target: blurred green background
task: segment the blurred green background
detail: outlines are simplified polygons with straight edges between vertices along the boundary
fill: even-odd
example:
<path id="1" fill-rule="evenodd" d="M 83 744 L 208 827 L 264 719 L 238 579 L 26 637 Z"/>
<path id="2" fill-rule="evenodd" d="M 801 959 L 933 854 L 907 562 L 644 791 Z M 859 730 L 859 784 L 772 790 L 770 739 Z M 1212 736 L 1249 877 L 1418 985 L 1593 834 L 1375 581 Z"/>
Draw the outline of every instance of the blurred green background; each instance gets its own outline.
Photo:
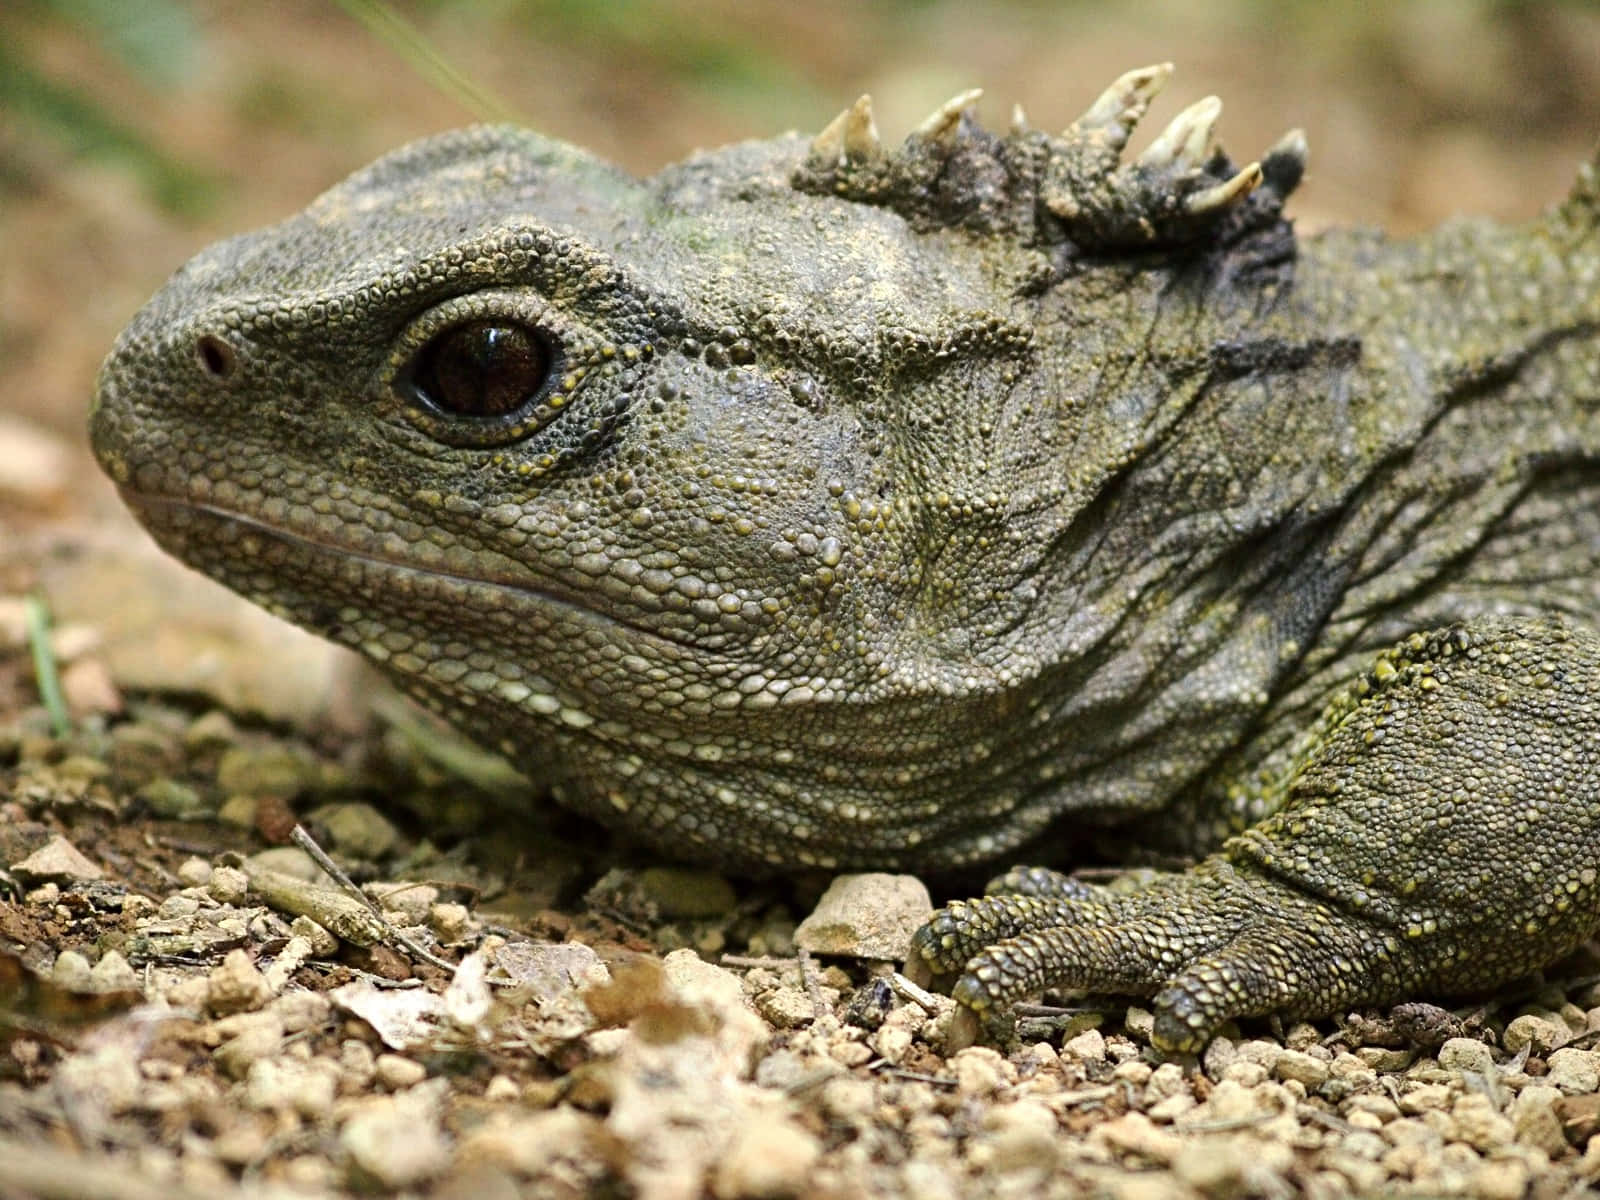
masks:
<path id="1" fill-rule="evenodd" d="M 475 119 L 488 105 L 645 172 L 702 145 L 819 126 L 863 90 L 873 92 L 884 136 L 898 137 L 938 102 L 969 85 L 988 88 L 980 113 L 998 126 L 1016 101 L 1042 126 L 1064 125 L 1122 69 L 1171 58 L 1180 70 L 1152 121 L 1211 91 L 1227 101 L 1220 137 L 1237 157 L 1249 157 L 1293 124 L 1308 130 L 1313 172 L 1291 208 L 1304 229 L 1345 221 L 1420 229 L 1460 211 L 1522 218 L 1560 195 L 1600 134 L 1600 4 L 1404 1 L 1381 5 L 1282 0 L 1216 0 L 1142 4 L 835 0 L 417 0 L 392 6 L 425 48 L 402 51 L 407 32 L 362 0 L 204 3 L 184 0 L 10 0 L 0 8 L 0 359 L 7 371 L 0 407 L 76 436 L 99 359 L 130 312 L 191 252 L 213 238 L 286 215 L 347 172 L 407 139 Z M 454 65 L 466 86 L 489 98 L 475 106 L 439 83 L 431 54 Z"/>

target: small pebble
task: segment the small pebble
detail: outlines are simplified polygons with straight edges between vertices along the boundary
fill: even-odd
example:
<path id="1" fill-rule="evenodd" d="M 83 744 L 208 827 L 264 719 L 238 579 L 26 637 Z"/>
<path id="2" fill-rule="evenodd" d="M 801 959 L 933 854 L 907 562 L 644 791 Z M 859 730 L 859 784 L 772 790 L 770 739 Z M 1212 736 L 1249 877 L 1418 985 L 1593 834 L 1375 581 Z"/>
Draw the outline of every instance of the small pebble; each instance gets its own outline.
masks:
<path id="1" fill-rule="evenodd" d="M 1284 1052 L 1284 1048 L 1276 1042 L 1264 1039 L 1253 1039 L 1238 1043 L 1237 1052 L 1240 1059 L 1260 1064 L 1270 1075 L 1276 1065 L 1277 1060 Z"/>
<path id="2" fill-rule="evenodd" d="M 962 1050 L 948 1061 L 957 1079 L 957 1093 L 965 1097 L 983 1097 L 993 1095 L 1008 1084 L 1006 1069 L 1009 1065 L 999 1053 L 987 1047 L 973 1046 Z"/>
<path id="3" fill-rule="evenodd" d="M 1274 1064 L 1273 1073 L 1277 1079 L 1300 1081 L 1310 1092 L 1318 1088 L 1329 1078 L 1329 1064 L 1301 1050 L 1285 1049 Z"/>
<path id="4" fill-rule="evenodd" d="M 1528 1166 L 1514 1159 L 1493 1159 L 1480 1165 L 1471 1183 L 1472 1194 L 1479 1200 L 1523 1200 L 1528 1188 L 1530 1174 Z"/>
<path id="5" fill-rule="evenodd" d="M 666 919 L 704 919 L 722 916 L 732 911 L 737 902 L 737 894 L 726 878 L 711 870 L 683 867 L 652 867 L 639 871 L 634 881 L 644 902 Z"/>
<path id="6" fill-rule="evenodd" d="M 1564 1095 L 1558 1087 L 1539 1084 L 1523 1088 L 1512 1103 L 1510 1113 L 1518 1141 L 1539 1148 L 1552 1157 L 1560 1156 L 1567 1148 L 1567 1140 L 1555 1108 Z"/>
<path id="7" fill-rule="evenodd" d="M 245 872 L 235 867 L 222 866 L 209 869 L 209 877 L 205 884 L 209 897 L 220 904 L 239 906 L 244 904 L 248 897 L 249 887 L 248 877 Z"/>
<path id="8" fill-rule="evenodd" d="M 210 1149 L 219 1160 L 234 1167 L 243 1167 L 263 1156 L 266 1151 L 269 1139 L 269 1131 L 258 1120 L 236 1119 L 232 1125 L 220 1132 L 212 1142 Z"/>
<path id="9" fill-rule="evenodd" d="M 1125 1029 L 1130 1035 L 1142 1042 L 1149 1042 L 1153 1034 L 1154 1016 L 1152 1012 L 1137 1006 L 1131 1006 L 1126 1010 Z"/>
<path id="10" fill-rule="evenodd" d="M 244 1015 L 255 1019 L 236 1027 L 238 1032 L 221 1043 L 214 1052 L 213 1056 L 219 1066 L 231 1079 L 245 1079 L 262 1062 L 276 1060 L 282 1052 L 285 1033 L 281 1020 L 271 1013 L 249 1013 Z M 294 1107 L 291 1101 L 276 1105 L 256 1105 L 256 1107 Z"/>
<path id="11" fill-rule="evenodd" d="M 1555 1050 L 1547 1059 L 1547 1070 L 1543 1082 L 1570 1094 L 1588 1093 L 1600 1090 L 1600 1052 L 1570 1048 Z"/>
<path id="12" fill-rule="evenodd" d="M 291 934 L 296 937 L 304 938 L 308 944 L 310 957 L 329 958 L 338 953 L 340 944 L 338 938 L 324 926 L 309 917 L 302 915 L 294 918 L 290 925 Z"/>
<path id="13" fill-rule="evenodd" d="M 212 865 L 206 860 L 199 857 L 191 857 L 184 860 L 177 869 L 177 877 L 186 887 L 207 887 L 212 875 Z"/>
<path id="14" fill-rule="evenodd" d="M 328 843 L 324 849 L 358 859 L 371 861 L 385 857 L 399 845 L 402 837 L 395 825 L 372 805 L 358 802 L 323 805 L 308 816 L 325 830 Z"/>
<path id="15" fill-rule="evenodd" d="M 438 889 L 432 885 L 403 881 L 375 881 L 365 885 L 363 891 L 379 903 L 385 911 L 399 914 L 403 919 L 400 923 L 406 925 L 421 925 L 427 921 L 430 909 L 438 903 Z"/>
<path id="16" fill-rule="evenodd" d="M 820 1099 L 823 1110 L 837 1120 L 847 1124 L 861 1124 L 867 1121 L 876 1108 L 875 1088 L 870 1081 L 849 1076 L 840 1076 L 829 1080 L 823 1085 Z"/>
<path id="17" fill-rule="evenodd" d="M 719 1200 L 770 1200 L 799 1195 L 805 1191 L 814 1167 L 822 1152 L 821 1144 L 814 1135 L 787 1119 L 746 1119 L 735 1134 L 731 1144 L 717 1162 L 710 1178 L 711 1193 Z"/>
<path id="18" fill-rule="evenodd" d="M 1232 1039 L 1218 1035 L 1206 1046 L 1201 1056 L 1202 1067 L 1206 1075 L 1214 1079 L 1220 1079 L 1228 1067 L 1239 1060 L 1237 1045 Z"/>
<path id="19" fill-rule="evenodd" d="M 271 1001 L 269 1008 L 282 1022 L 286 1033 L 295 1034 L 321 1028 L 330 1021 L 333 1008 L 332 1003 L 326 994 L 302 989 L 295 989 L 281 994 Z"/>
<path id="20" fill-rule="evenodd" d="M 914 1036 L 910 1029 L 900 1026 L 890 1026 L 886 1025 L 871 1035 L 870 1041 L 879 1056 L 891 1063 L 897 1065 L 904 1061 L 914 1042 Z"/>
<path id="21" fill-rule="evenodd" d="M 983 1117 L 992 1168 L 1001 1173 L 1025 1171 L 1049 1172 L 1057 1165 L 1062 1135 L 1055 1114 L 1041 1100 L 1023 1099 L 1014 1103 L 994 1105 Z"/>
<path id="22" fill-rule="evenodd" d="M 795 986 L 784 986 L 768 990 L 756 998 L 755 1005 L 758 1012 L 778 1029 L 792 1029 L 810 1023 L 816 1015 L 811 1000 L 803 989 Z"/>
<path id="23" fill-rule="evenodd" d="M 1116 1080 L 1129 1083 L 1136 1087 L 1143 1087 L 1149 1082 L 1155 1070 L 1149 1063 L 1142 1060 L 1130 1060 L 1119 1064 L 1114 1070 L 1111 1076 Z"/>
<path id="24" fill-rule="evenodd" d="M 1381 1073 L 1391 1073 L 1403 1071 L 1414 1061 L 1415 1055 L 1412 1050 L 1372 1046 L 1362 1046 L 1355 1051 L 1355 1056 L 1374 1071 Z"/>
<path id="25" fill-rule="evenodd" d="M 1501 1039 L 1504 1050 L 1513 1055 L 1528 1047 L 1533 1054 L 1544 1055 L 1563 1046 L 1572 1039 L 1572 1033 L 1566 1022 L 1532 1014 L 1524 1014 L 1513 1019 L 1506 1027 Z"/>
<path id="26" fill-rule="evenodd" d="M 1469 1072 L 1485 1075 L 1493 1070 L 1494 1064 L 1491 1049 L 1481 1041 L 1468 1038 L 1450 1038 L 1439 1047 L 1436 1057 L 1440 1066 L 1452 1071 Z"/>
<path id="27" fill-rule="evenodd" d="M 218 1015 L 249 1011 L 260 1007 L 272 998 L 272 992 L 264 976 L 243 949 L 236 949 L 229 952 L 222 963 L 209 974 L 208 1004 L 212 1012 Z"/>
<path id="28" fill-rule="evenodd" d="M 186 749 L 195 753 L 223 749 L 236 743 L 239 736 L 237 728 L 228 713 L 219 709 L 209 711 L 192 721 L 184 733 L 183 740 Z"/>
<path id="29" fill-rule="evenodd" d="M 376 1081 L 390 1091 L 400 1091 L 422 1082 L 427 1076 L 427 1070 L 422 1064 L 402 1055 L 387 1053 L 377 1056 L 374 1064 Z M 496 1080 L 504 1077 L 496 1075 Z"/>
<path id="30" fill-rule="evenodd" d="M 448 945 L 464 940 L 472 934 L 475 925 L 469 908 L 463 904 L 442 902 L 431 906 L 426 918 L 428 924 L 442 944 Z"/>
<path id="31" fill-rule="evenodd" d="M 140 786 L 135 795 L 157 817 L 172 820 L 193 820 L 202 819 L 211 815 L 212 807 L 196 788 L 168 777 L 158 777 Z"/>
<path id="32" fill-rule="evenodd" d="M 926 886 L 916 876 L 872 873 L 836 876 L 811 913 L 800 924 L 794 933 L 796 944 L 812 952 L 868 959 L 898 961 L 905 956 L 913 934 L 932 914 L 932 905 Z"/>
<path id="33" fill-rule="evenodd" d="M 282 746 L 261 747 L 233 747 L 224 752 L 218 762 L 216 779 L 221 790 L 226 794 L 267 795 L 292 798 L 309 786 L 317 775 L 315 765 L 290 748 Z"/>
<path id="34" fill-rule="evenodd" d="M 56 957 L 51 973 L 52 981 L 59 987 L 72 993 L 88 993 L 96 990 L 91 964 L 85 955 L 75 950 L 64 950 Z"/>
<path id="35" fill-rule="evenodd" d="M 443 1096 L 449 1085 L 444 1079 L 418 1085 L 394 1096 L 378 1097 L 363 1101 L 341 1130 L 340 1142 L 356 1171 L 358 1185 L 363 1174 L 392 1190 L 415 1187 L 444 1173 L 450 1165 L 450 1146 L 440 1126 Z"/>
<path id="36" fill-rule="evenodd" d="M 164 897 L 157 911 L 160 917 L 170 920 L 191 917 L 199 913 L 200 901 L 193 896 L 181 893 L 175 893 Z"/>
<path id="37" fill-rule="evenodd" d="M 1400 1117 L 1400 1110 L 1397 1104 L 1385 1094 L 1370 1092 L 1352 1096 L 1346 1100 L 1340 1110 L 1347 1114 L 1359 1112 L 1374 1117 L 1384 1124 Z"/>
<path id="38" fill-rule="evenodd" d="M 1105 1061 L 1107 1048 L 1104 1036 L 1096 1029 L 1090 1029 L 1073 1037 L 1061 1046 L 1061 1057 L 1088 1063 L 1099 1063 Z"/>
<path id="39" fill-rule="evenodd" d="M 114 948 L 106 951 L 92 969 L 90 975 L 93 989 L 101 992 L 138 990 L 140 986 L 139 977 L 125 957 Z"/>
<path id="40" fill-rule="evenodd" d="M 1155 1069 L 1146 1083 L 1144 1099 L 1146 1105 L 1154 1104 L 1187 1090 L 1183 1068 L 1176 1062 L 1168 1062 L 1162 1064 Z"/>
<path id="41" fill-rule="evenodd" d="M 1511 1142 L 1515 1132 L 1512 1122 L 1498 1112 L 1493 1102 L 1482 1093 L 1472 1092 L 1460 1096 L 1452 1106 L 1451 1113 L 1457 1137 L 1483 1152 L 1487 1153 Z"/>
<path id="42" fill-rule="evenodd" d="M 1452 1089 L 1446 1085 L 1429 1083 L 1414 1087 L 1402 1092 L 1398 1102 L 1400 1108 L 1403 1113 L 1414 1115 L 1446 1108 L 1451 1102 L 1454 1093 Z"/>
<path id="43" fill-rule="evenodd" d="M 1254 1088 L 1268 1079 L 1269 1075 L 1267 1069 L 1259 1063 L 1243 1060 L 1239 1060 L 1232 1063 L 1223 1073 L 1221 1078 L 1248 1088 Z"/>
<path id="44" fill-rule="evenodd" d="M 495 1074 L 485 1087 L 484 1099 L 491 1103 L 508 1103 L 520 1098 L 521 1090 L 518 1084 L 509 1076 L 502 1074 Z"/>

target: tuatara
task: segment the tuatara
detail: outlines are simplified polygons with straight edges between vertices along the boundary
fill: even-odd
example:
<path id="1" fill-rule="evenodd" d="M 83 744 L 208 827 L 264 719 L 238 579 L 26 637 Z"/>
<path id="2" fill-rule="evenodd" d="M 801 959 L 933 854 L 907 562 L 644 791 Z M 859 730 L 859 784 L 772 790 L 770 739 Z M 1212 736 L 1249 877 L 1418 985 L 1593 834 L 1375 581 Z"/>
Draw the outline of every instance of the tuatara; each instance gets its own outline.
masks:
<path id="1" fill-rule="evenodd" d="M 1111 892 L 1044 870 L 1012 871 L 982 900 L 948 906 L 917 936 L 911 968 L 948 977 L 969 1013 L 993 1021 L 1018 996 L 1055 986 L 1155 995 L 1158 1045 L 1192 1050 L 1233 1014 L 1323 1014 L 1351 1005 L 1495 986 L 1574 947 L 1600 920 L 1600 172 L 1589 164 L 1568 201 L 1525 228 L 1464 221 L 1410 241 L 1351 231 L 1298 239 L 1282 210 L 1306 163 L 1298 132 L 1240 169 L 1212 145 L 1216 99 L 1190 106 L 1135 159 L 1121 153 L 1169 68 L 1127 73 L 1063 133 L 982 130 L 959 95 L 891 151 L 881 144 L 865 97 L 813 139 L 790 135 L 702 153 L 640 181 L 576 148 L 512 127 L 471 128 L 399 149 L 323 195 L 298 217 L 200 253 L 136 316 L 104 365 L 91 427 L 95 452 L 139 517 L 168 550 L 286 618 L 361 651 L 460 728 L 552 780 L 559 800 L 679 855 L 743 870 L 967 867 L 1099 829 L 1126 854 L 1210 855 L 1135 890 Z"/>

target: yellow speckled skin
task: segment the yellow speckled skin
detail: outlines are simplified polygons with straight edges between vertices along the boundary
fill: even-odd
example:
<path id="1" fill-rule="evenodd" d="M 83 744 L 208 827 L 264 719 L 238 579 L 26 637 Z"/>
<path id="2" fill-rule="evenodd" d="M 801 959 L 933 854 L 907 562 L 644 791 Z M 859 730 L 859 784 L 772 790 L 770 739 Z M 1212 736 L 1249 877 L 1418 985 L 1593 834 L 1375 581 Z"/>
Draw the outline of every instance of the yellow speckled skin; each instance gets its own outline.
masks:
<path id="1" fill-rule="evenodd" d="M 1502 981 L 1580 940 L 1596 923 L 1596 612 L 1600 610 L 1600 254 L 1592 170 L 1562 209 L 1523 229 L 1464 222 L 1409 242 L 1351 233 L 1297 240 L 1281 212 L 1305 156 L 1294 136 L 1242 170 L 1208 145 L 1215 107 L 1194 106 L 1138 161 L 1121 155 L 1163 72 L 1126 75 L 1064 134 L 983 132 L 958 105 L 886 153 L 857 105 L 810 145 L 792 136 L 704 153 L 642 181 L 523 129 L 478 128 L 427 140 L 378 161 L 279 226 L 222 243 L 193 259 L 133 321 L 104 365 L 91 433 L 99 460 L 164 547 L 276 612 L 359 650 L 467 732 L 552 776 L 558 799 L 680 854 L 744 869 L 960 867 L 1048 846 L 1061 826 L 1110 829 L 1133 846 L 1217 855 L 1130 898 L 1030 874 L 1022 890 L 947 910 L 919 937 L 917 956 L 977 1011 L 1055 983 L 1156 993 L 1162 1044 L 1193 1047 L 1231 1013 L 1310 1011 Z M 548 355 L 524 402 L 487 415 L 442 404 L 424 386 L 439 342 L 471 329 L 518 330 Z"/>

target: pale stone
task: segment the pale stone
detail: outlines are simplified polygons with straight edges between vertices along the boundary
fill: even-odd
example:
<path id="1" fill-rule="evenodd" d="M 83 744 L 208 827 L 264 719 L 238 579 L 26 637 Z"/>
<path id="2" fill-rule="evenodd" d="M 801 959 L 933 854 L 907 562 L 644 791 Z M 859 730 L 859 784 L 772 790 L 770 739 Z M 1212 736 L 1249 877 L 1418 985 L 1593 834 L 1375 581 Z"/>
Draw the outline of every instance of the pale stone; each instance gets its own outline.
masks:
<path id="1" fill-rule="evenodd" d="M 12 866 L 12 873 L 28 882 L 64 882 L 97 880 L 103 877 L 103 871 L 63 836 L 57 835 L 40 848 Z"/>
<path id="2" fill-rule="evenodd" d="M 910 946 L 912 935 L 932 914 L 932 905 L 926 886 L 915 876 L 872 873 L 836 876 L 811 913 L 798 926 L 794 935 L 796 944 L 814 953 L 888 961 L 902 961 Z"/>
<path id="3" fill-rule="evenodd" d="M 815 1136 L 789 1120 L 752 1117 L 742 1123 L 712 1172 L 710 1182 L 712 1194 L 720 1200 L 774 1200 L 797 1195 L 804 1191 L 813 1168 L 822 1153 L 822 1146 Z"/>

